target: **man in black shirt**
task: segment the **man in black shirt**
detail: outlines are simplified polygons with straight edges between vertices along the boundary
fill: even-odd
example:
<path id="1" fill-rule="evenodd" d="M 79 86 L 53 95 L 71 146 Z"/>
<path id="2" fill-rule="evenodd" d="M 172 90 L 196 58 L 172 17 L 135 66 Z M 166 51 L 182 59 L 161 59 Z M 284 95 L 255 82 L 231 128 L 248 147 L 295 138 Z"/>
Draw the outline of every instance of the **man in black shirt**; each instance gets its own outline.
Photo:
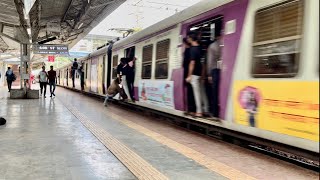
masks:
<path id="1" fill-rule="evenodd" d="M 75 88 L 75 75 L 77 68 L 78 70 L 78 65 L 77 60 L 75 57 L 72 67 L 72 78 L 73 88 Z"/>
<path id="2" fill-rule="evenodd" d="M 120 61 L 120 62 L 117 67 L 117 77 L 121 78 L 122 75 L 124 75 L 123 71 L 124 67 L 126 64 L 126 59 L 125 58 L 121 58 Z"/>
<path id="3" fill-rule="evenodd" d="M 196 111 L 194 96 L 192 87 L 190 83 L 185 82 L 184 84 L 186 88 L 186 92 L 187 100 L 186 98 L 187 106 L 187 110 L 186 114 L 189 115 L 194 115 Z M 184 79 L 186 79 L 188 75 L 189 70 L 190 58 L 190 43 L 187 42 L 187 38 L 184 38 L 183 41 L 185 50 L 184 48 L 184 52 L 183 62 L 184 74 Z"/>
<path id="4" fill-rule="evenodd" d="M 202 70 L 201 55 L 201 47 L 199 46 L 198 33 L 194 32 L 190 32 L 188 35 L 188 41 L 191 45 L 190 52 L 190 59 L 189 70 L 188 75 L 186 79 L 187 82 L 191 83 L 193 89 L 196 105 L 196 116 L 201 117 L 203 116 L 203 108 L 204 108 L 205 113 L 208 113 L 208 102 L 205 91 L 203 85 L 200 81 L 201 81 Z M 203 103 L 204 107 L 202 107 Z"/>
<path id="5" fill-rule="evenodd" d="M 131 100 L 134 102 L 135 101 L 134 92 L 134 86 L 135 70 L 135 66 L 134 66 L 136 58 L 134 57 L 133 59 L 127 58 L 128 62 L 126 63 L 128 64 L 126 68 L 127 85 L 128 87 L 129 92 Z"/>

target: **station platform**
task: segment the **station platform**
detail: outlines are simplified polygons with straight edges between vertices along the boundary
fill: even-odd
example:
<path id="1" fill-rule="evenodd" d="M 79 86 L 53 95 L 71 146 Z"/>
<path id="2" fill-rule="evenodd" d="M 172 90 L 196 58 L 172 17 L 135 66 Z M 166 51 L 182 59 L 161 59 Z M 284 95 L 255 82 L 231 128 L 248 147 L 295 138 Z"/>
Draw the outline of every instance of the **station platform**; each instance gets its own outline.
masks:
<path id="1" fill-rule="evenodd" d="M 319 173 L 299 167 L 271 157 L 212 138 L 198 134 L 127 109 L 123 109 L 119 106 L 110 104 L 108 107 L 104 107 L 101 101 L 63 88 L 57 88 L 56 98 L 42 98 L 34 100 L 9 100 L 6 88 L 0 88 L 0 116 L 6 118 L 7 124 L 0 127 L 0 180 L 35 179 L 72 179 L 76 180 L 83 179 L 117 179 L 121 180 L 134 179 L 177 179 L 190 180 L 197 179 L 201 180 L 220 179 L 319 179 Z"/>

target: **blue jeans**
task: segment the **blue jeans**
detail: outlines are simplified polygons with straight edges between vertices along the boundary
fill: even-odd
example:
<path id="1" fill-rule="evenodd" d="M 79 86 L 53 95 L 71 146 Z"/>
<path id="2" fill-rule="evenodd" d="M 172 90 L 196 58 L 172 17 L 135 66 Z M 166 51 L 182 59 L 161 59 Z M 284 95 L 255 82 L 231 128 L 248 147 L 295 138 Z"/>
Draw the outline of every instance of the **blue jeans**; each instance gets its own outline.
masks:
<path id="1" fill-rule="evenodd" d="M 56 85 L 55 81 L 49 81 L 50 91 L 51 94 L 55 94 L 54 93 L 56 87 Z M 53 90 L 52 88 L 53 86 Z"/>
<path id="2" fill-rule="evenodd" d="M 104 102 L 104 104 L 107 104 L 108 100 L 113 99 L 113 97 L 117 94 L 113 95 L 110 95 L 106 94 Z"/>
<path id="3" fill-rule="evenodd" d="M 251 127 L 255 127 L 255 121 L 254 116 L 255 115 L 251 114 L 249 116 L 249 122 Z"/>

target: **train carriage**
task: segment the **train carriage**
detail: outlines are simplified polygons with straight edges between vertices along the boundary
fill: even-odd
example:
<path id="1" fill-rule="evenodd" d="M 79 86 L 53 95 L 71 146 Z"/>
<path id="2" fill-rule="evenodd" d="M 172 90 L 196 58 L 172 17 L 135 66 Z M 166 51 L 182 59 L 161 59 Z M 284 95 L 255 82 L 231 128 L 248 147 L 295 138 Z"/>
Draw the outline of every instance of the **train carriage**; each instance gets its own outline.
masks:
<path id="1" fill-rule="evenodd" d="M 319 1 L 307 0 L 270 0 L 266 1 L 246 0 L 205 0 L 139 32 L 113 44 L 112 52 L 108 51 L 112 47 L 105 47 L 82 59 L 84 64 L 86 91 L 97 94 L 104 95 L 105 89 L 116 76 L 116 67 L 122 57 L 136 57 L 135 68 L 135 89 L 136 105 L 143 106 L 176 115 L 182 116 L 186 106 L 182 63 L 183 55 L 182 39 L 191 31 L 200 31 L 204 53 L 206 49 L 206 44 L 214 35 L 215 29 L 220 29 L 223 34 L 222 63 L 219 94 L 221 123 L 210 122 L 210 120 L 194 119 L 196 121 L 200 121 L 247 134 L 296 147 L 306 150 L 319 153 L 319 51 Z M 256 115 L 248 113 L 247 105 L 248 101 L 255 101 Z"/>

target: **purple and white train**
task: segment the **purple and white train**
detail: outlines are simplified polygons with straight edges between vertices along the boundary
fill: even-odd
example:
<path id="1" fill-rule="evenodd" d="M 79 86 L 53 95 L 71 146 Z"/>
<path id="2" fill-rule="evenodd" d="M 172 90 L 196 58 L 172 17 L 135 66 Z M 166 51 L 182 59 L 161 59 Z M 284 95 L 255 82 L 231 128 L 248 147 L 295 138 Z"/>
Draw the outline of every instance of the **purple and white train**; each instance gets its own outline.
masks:
<path id="1" fill-rule="evenodd" d="M 100 49 L 79 61 L 84 64 L 85 80 L 85 91 L 95 94 L 104 95 L 107 88 L 116 75 L 116 67 L 122 57 L 133 56 L 137 58 L 135 65 L 135 94 L 137 106 L 143 106 L 176 115 L 183 116 L 186 105 L 182 62 L 183 58 L 182 38 L 190 31 L 196 30 L 201 32 L 203 42 L 214 36 L 214 28 L 221 28 L 223 32 L 222 66 L 219 95 L 221 123 L 199 118 L 195 120 L 277 142 L 313 152 L 319 153 L 319 23 L 319 0 L 204 0 L 199 3 L 145 29 L 119 41 L 110 46 Z M 253 94 L 257 103 L 257 111 L 255 115 L 255 127 L 250 126 L 246 104 L 249 99 L 247 94 Z M 70 65 L 58 70 L 58 85 L 72 87 Z M 80 90 L 80 79 L 76 74 L 76 88 Z M 222 23 L 221 27 L 216 27 Z"/>

